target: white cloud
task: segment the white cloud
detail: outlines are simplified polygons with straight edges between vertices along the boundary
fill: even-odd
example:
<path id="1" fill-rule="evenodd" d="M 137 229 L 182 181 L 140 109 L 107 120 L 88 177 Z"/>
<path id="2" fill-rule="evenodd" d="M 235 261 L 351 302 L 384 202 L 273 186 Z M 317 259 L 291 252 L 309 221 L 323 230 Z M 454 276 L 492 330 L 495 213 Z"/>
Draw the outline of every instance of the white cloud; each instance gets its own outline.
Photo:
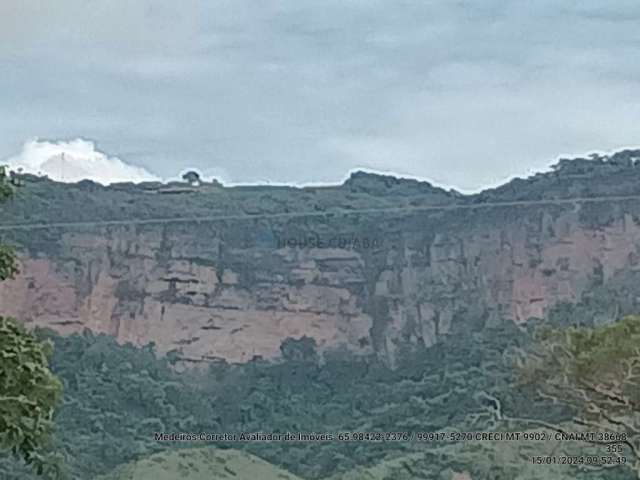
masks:
<path id="1" fill-rule="evenodd" d="M 160 180 L 159 178 L 142 168 L 130 165 L 115 157 L 110 157 L 96 149 L 94 142 L 81 139 L 53 142 L 33 139 L 26 142 L 18 155 L 9 158 L 2 163 L 7 164 L 13 170 L 21 169 L 26 173 L 45 175 L 54 180 L 65 182 L 75 182 L 85 179 L 89 179 L 102 184 L 130 181 L 134 182 Z"/>

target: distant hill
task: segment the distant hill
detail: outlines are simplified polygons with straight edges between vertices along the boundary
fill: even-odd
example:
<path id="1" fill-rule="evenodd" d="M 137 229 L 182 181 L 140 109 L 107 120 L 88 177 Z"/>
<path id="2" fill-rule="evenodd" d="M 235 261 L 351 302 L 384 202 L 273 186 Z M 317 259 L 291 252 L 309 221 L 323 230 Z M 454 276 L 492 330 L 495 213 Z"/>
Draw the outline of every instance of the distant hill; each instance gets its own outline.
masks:
<path id="1" fill-rule="evenodd" d="M 233 450 L 225 450 L 213 448 L 193 448 L 172 450 L 156 454 L 118 468 L 110 474 L 98 477 L 94 480 L 224 480 L 228 479 L 239 480 L 301 480 L 297 477 L 267 462 L 247 453 Z"/>
<path id="2" fill-rule="evenodd" d="M 468 335 L 508 320 L 520 324 L 545 317 L 556 304 L 587 305 L 581 315 L 601 323 L 640 310 L 640 151 L 628 150 L 609 156 L 559 161 L 551 170 L 474 195 L 463 195 L 420 181 L 356 171 L 340 185 L 319 187 L 191 185 L 187 182 L 100 185 L 89 181 L 65 184 L 22 174 L 15 197 L 0 208 L 0 238 L 19 249 L 21 274 L 0 286 L 1 313 L 68 335 L 88 329 L 115 336 L 120 343 L 155 344 L 161 354 L 170 353 L 185 367 L 204 366 L 222 360 L 245 363 L 255 358 L 281 359 L 281 344 L 288 338 L 310 337 L 323 352 L 344 348 L 359 355 L 379 354 L 389 365 L 396 365 L 404 349 L 430 347 L 450 336 Z"/>

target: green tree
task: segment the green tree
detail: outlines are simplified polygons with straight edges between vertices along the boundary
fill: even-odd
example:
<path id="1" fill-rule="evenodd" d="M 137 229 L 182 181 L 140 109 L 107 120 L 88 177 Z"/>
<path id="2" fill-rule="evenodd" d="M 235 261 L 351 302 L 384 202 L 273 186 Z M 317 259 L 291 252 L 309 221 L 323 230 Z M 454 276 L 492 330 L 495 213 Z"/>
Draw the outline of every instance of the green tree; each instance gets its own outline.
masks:
<path id="1" fill-rule="evenodd" d="M 15 256 L 13 250 L 8 246 L 0 244 L 0 280 L 4 280 L 11 277 L 18 272 L 15 260 Z M 7 174 L 5 168 L 0 166 L 0 203 L 2 203 L 12 196 L 14 189 L 10 179 Z"/>
<path id="2" fill-rule="evenodd" d="M 29 464 L 33 465 L 37 474 L 55 474 L 59 469 L 57 464 L 51 462 L 51 458 L 44 455 L 53 425 L 52 421 L 54 410 L 60 400 L 62 388 L 60 381 L 49 371 L 48 362 L 52 352 L 52 344 L 48 342 L 41 342 L 13 319 L 0 317 L 0 449 L 9 451 Z M 0 280 L 11 278 L 17 271 L 15 256 L 11 248 L 0 244 Z M 13 187 L 4 168 L 0 168 L 0 202 L 10 197 L 13 191 Z"/>
<path id="3" fill-rule="evenodd" d="M 572 414 L 570 428 L 610 434 L 608 438 L 599 436 L 586 440 L 590 443 L 600 444 L 604 455 L 620 458 L 628 455 L 636 474 L 640 479 L 640 316 L 629 316 L 615 323 L 594 328 L 574 327 L 566 329 L 545 328 L 539 332 L 535 346 L 518 365 L 522 386 L 531 388 L 542 398 L 557 404 L 565 405 Z M 563 427 L 556 425 L 546 425 L 542 422 L 534 422 L 562 433 Z"/>

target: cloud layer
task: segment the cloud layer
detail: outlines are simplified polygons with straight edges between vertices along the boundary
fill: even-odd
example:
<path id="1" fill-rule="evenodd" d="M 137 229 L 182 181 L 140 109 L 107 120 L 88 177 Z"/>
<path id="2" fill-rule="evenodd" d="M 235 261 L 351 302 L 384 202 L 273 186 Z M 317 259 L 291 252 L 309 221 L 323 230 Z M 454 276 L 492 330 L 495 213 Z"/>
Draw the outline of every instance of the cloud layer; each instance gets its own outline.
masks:
<path id="1" fill-rule="evenodd" d="M 105 185 L 116 182 L 131 181 L 135 182 L 157 180 L 158 178 L 142 168 L 130 165 L 117 158 L 108 156 L 97 150 L 93 142 L 81 139 L 53 142 L 34 139 L 24 143 L 22 150 L 18 155 L 8 158 L 5 163 L 12 169 L 39 175 L 45 175 L 54 180 L 65 182 L 76 182 L 86 178 Z"/>
<path id="2" fill-rule="evenodd" d="M 109 2 L 4 0 L 0 4 L 0 159 L 15 153 L 26 138 L 96 138 L 104 150 L 168 179 L 187 166 L 197 167 L 207 176 L 223 171 L 227 182 L 339 182 L 350 169 L 363 167 L 412 175 L 468 191 L 547 167 L 560 155 L 613 149 L 640 144 L 640 64 L 636 58 L 640 41 L 640 1 L 583 0 L 579 2 L 500 0 L 466 1 L 404 0 L 393 2 L 377 0 L 280 0 L 276 2 L 225 0 L 168 2 L 115 0 Z"/>

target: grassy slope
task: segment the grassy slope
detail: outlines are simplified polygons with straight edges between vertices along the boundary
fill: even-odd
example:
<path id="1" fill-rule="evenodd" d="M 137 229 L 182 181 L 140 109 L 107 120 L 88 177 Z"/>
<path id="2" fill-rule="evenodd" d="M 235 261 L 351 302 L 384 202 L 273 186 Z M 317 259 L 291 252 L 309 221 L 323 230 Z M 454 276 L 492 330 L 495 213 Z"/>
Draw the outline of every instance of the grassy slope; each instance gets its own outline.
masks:
<path id="1" fill-rule="evenodd" d="M 110 474 L 96 478 L 98 480 L 221 480 L 227 479 L 242 480 L 300 480 L 299 478 L 267 462 L 247 453 L 234 450 L 224 450 L 213 448 L 192 448 L 171 450 L 156 454 L 118 468 Z"/>
<path id="2" fill-rule="evenodd" d="M 520 441 L 482 442 L 460 442 L 455 444 L 425 443 L 423 452 L 406 455 L 383 461 L 371 467 L 360 467 L 344 473 L 331 476 L 325 480 L 411 480 L 415 479 L 454 480 L 470 479 L 477 480 L 570 480 L 580 479 L 599 480 L 625 479 L 634 478 L 626 467 L 617 465 L 606 469 L 602 469 L 553 464 L 549 465 L 535 465 L 529 460 L 535 456 L 549 456 L 559 458 L 565 456 L 594 456 L 607 455 L 604 447 L 577 442 L 551 440 L 543 441 Z M 577 431 L 570 426 L 566 425 L 566 431 Z"/>
<path id="3" fill-rule="evenodd" d="M 571 480 L 578 478 L 597 480 L 610 479 L 627 479 L 629 472 L 622 467 L 589 472 L 585 469 L 560 465 L 533 465 L 528 461 L 533 455 L 603 455 L 602 447 L 591 446 L 577 442 L 570 443 L 553 440 L 544 442 L 519 440 L 499 442 L 464 442 L 452 444 L 425 443 L 423 452 L 406 455 L 384 461 L 370 467 L 357 468 L 348 472 L 331 476 L 325 480 L 411 480 L 420 478 L 438 480 L 480 479 L 503 480 Z M 118 468 L 109 475 L 99 477 L 94 480 L 218 480 L 228 479 L 241 480 L 303 480 L 280 468 L 245 452 L 212 448 L 190 448 L 172 450 L 156 454 Z"/>

